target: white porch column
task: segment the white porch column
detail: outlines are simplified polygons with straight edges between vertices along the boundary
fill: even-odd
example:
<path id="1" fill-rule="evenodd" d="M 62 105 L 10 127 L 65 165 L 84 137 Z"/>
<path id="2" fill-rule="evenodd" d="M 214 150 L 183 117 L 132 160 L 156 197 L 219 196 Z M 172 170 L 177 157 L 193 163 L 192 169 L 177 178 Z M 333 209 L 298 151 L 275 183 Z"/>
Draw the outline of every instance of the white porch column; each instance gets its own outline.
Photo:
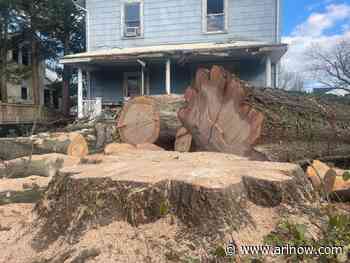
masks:
<path id="1" fill-rule="evenodd" d="M 78 118 L 80 119 L 84 117 L 83 112 L 83 72 L 81 68 L 79 68 L 78 71 Z"/>
<path id="2" fill-rule="evenodd" d="M 266 87 L 272 88 L 272 64 L 270 56 L 268 55 L 266 58 Z"/>
<path id="3" fill-rule="evenodd" d="M 166 62 L 166 94 L 171 94 L 171 61 L 169 58 Z"/>

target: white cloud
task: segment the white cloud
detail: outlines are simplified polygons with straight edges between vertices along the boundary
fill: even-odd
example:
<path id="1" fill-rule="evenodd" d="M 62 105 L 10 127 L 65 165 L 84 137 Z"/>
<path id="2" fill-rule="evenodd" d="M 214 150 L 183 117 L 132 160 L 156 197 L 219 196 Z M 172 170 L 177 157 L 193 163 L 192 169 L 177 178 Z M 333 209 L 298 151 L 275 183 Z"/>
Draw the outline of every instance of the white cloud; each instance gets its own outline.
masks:
<path id="1" fill-rule="evenodd" d="M 305 73 L 307 68 L 307 60 L 305 57 L 305 53 L 316 44 L 322 48 L 329 48 L 342 39 L 346 38 L 350 38 L 350 4 L 334 4 L 330 3 L 325 8 L 324 12 L 312 12 L 306 21 L 296 27 L 292 34 L 283 38 L 283 42 L 290 44 L 289 49 L 282 62 L 288 71 Z M 338 33 L 334 34 L 327 34 L 327 31 L 338 28 Z"/>

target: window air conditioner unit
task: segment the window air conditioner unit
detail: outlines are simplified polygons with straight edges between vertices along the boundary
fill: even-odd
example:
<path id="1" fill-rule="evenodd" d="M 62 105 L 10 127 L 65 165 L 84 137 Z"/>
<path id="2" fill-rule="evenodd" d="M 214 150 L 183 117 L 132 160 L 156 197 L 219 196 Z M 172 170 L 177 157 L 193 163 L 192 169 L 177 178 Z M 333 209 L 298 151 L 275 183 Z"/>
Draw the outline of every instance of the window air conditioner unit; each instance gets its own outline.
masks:
<path id="1" fill-rule="evenodd" d="M 140 28 L 138 27 L 126 27 L 125 34 L 126 37 L 136 37 L 140 35 Z"/>

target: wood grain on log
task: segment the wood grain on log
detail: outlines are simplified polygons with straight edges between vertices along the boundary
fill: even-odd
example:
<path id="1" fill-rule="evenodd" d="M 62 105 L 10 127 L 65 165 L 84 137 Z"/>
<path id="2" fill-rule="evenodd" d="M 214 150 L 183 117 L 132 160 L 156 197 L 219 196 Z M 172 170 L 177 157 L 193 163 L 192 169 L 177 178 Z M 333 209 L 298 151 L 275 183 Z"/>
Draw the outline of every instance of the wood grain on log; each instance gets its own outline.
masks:
<path id="1" fill-rule="evenodd" d="M 163 146 L 168 149 L 173 149 L 177 130 L 181 125 L 177 117 L 177 110 L 184 105 L 184 100 L 183 96 L 173 95 L 163 95 L 165 96 L 138 97 L 128 102 L 124 107 L 119 117 L 117 127 L 119 130 L 120 135 L 123 142 L 135 145 L 148 143 Z"/>

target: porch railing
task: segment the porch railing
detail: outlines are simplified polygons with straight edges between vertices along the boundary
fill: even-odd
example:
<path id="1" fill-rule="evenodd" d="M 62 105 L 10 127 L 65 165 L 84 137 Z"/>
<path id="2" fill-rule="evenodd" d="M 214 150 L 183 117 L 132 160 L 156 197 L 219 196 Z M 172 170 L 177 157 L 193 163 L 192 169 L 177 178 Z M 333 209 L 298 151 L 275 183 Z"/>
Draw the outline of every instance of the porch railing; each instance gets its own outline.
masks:
<path id="1" fill-rule="evenodd" d="M 102 113 L 102 98 L 97 98 L 95 99 L 83 100 L 83 117 L 86 118 L 93 119 L 101 115 Z"/>
<path id="2" fill-rule="evenodd" d="M 55 112 L 48 109 L 42 106 L 29 104 L 20 104 L 0 103 L 0 125 L 7 124 L 28 124 L 32 123 L 36 121 L 41 122 L 48 122 L 54 120 L 57 115 Z"/>

